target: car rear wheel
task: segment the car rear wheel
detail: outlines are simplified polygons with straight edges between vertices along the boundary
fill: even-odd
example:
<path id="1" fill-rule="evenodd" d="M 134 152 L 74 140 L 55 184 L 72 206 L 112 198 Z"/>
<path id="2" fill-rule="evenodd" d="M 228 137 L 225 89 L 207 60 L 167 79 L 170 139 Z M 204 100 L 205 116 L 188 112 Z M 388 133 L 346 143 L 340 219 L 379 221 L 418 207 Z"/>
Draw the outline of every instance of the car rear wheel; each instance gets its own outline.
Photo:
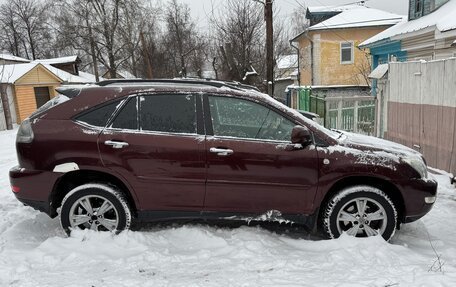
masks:
<path id="1" fill-rule="evenodd" d="M 337 238 L 343 233 L 357 237 L 362 237 L 375 236 L 379 234 L 386 240 L 389 240 L 394 234 L 397 222 L 397 212 L 393 203 L 387 195 L 379 189 L 368 186 L 353 186 L 345 189 L 336 194 L 329 202 L 323 214 L 323 224 L 326 235 L 330 238 Z"/>
<path id="2" fill-rule="evenodd" d="M 109 231 L 117 233 L 121 231 L 129 228 L 131 220 L 131 215 L 129 207 L 122 193 L 115 188 L 105 184 L 85 184 L 75 188 L 68 193 L 63 200 L 60 217 L 62 227 L 69 236 L 72 229 L 89 229 L 97 231 Z"/>

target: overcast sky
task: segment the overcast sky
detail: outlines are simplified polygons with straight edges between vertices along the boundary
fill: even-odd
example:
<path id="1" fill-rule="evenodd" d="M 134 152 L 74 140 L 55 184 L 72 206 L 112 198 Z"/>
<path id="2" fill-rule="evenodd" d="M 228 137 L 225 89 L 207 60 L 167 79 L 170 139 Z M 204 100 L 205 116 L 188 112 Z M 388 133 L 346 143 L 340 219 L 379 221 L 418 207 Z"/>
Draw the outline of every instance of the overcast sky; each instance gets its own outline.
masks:
<path id="1" fill-rule="evenodd" d="M 286 17 L 294 11 L 292 10 L 298 9 L 300 5 L 309 6 L 318 6 L 341 5 L 355 2 L 357 0 L 274 0 L 275 8 L 279 10 L 278 16 L 282 17 Z M 207 17 L 210 13 L 212 5 L 216 8 L 223 7 L 223 0 L 180 0 L 180 1 L 189 5 L 192 11 L 193 16 L 198 18 L 198 23 L 200 27 L 207 27 Z M 408 0 L 366 0 L 366 6 L 383 10 L 393 13 L 404 15 L 406 15 L 408 10 Z M 247 1 L 254 1 L 252 0 L 244 0 Z"/>

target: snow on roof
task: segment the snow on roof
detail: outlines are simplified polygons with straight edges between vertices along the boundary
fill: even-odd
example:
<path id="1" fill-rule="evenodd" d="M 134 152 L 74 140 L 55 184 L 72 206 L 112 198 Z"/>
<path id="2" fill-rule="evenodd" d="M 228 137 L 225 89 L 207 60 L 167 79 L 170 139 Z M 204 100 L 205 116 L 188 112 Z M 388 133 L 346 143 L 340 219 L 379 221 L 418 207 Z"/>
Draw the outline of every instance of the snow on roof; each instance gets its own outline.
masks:
<path id="1" fill-rule="evenodd" d="M 307 10 L 311 13 L 316 13 L 335 12 L 341 12 L 347 10 L 363 7 L 364 6 L 356 5 L 344 5 L 340 6 L 313 6 L 307 7 Z"/>
<path id="2" fill-rule="evenodd" d="M 36 62 L 46 64 L 57 64 L 72 63 L 77 61 L 78 60 L 78 56 L 74 55 L 73 56 L 69 56 L 56 58 L 46 59 L 38 59 L 33 61 Z"/>
<path id="3" fill-rule="evenodd" d="M 0 54 L 0 59 L 5 60 L 21 62 L 28 62 L 26 63 L 30 62 L 30 60 L 23 58 L 19 57 L 9 54 Z"/>
<path id="4" fill-rule="evenodd" d="M 380 79 L 387 73 L 388 69 L 388 64 L 380 64 L 370 73 L 368 77 L 371 78 L 376 79 Z"/>
<path id="5" fill-rule="evenodd" d="M 0 83 L 5 83 L 12 84 L 16 82 L 16 81 L 38 65 L 38 63 L 26 63 L 22 64 L 13 64 L 0 66 Z"/>
<path id="6" fill-rule="evenodd" d="M 297 54 L 293 54 L 289 55 L 285 55 L 280 57 L 279 58 L 277 61 L 277 67 L 280 69 L 285 69 L 294 68 L 298 67 L 298 58 Z"/>
<path id="7" fill-rule="evenodd" d="M 79 71 L 79 77 L 81 77 L 87 79 L 87 82 L 90 83 L 95 83 L 96 81 L 95 75 L 87 72 Z M 100 76 L 99 77 L 99 81 L 102 81 L 106 80 L 106 79 Z"/>
<path id="8" fill-rule="evenodd" d="M 74 75 L 60 69 L 54 67 L 48 64 L 43 64 L 34 62 L 32 63 L 20 64 L 16 64 L 6 65 L 0 66 L 0 83 L 6 83 L 13 84 L 20 78 L 30 71 L 38 65 L 42 65 L 53 74 L 59 78 L 64 82 L 69 83 L 91 83 L 96 81 L 89 78 L 82 77 Z"/>
<path id="9" fill-rule="evenodd" d="M 309 28 L 309 30 L 335 29 L 342 28 L 367 27 L 370 26 L 381 26 L 394 25 L 399 22 L 402 21 L 405 16 L 399 15 L 376 9 L 360 6 L 354 9 L 346 10 L 332 17 Z"/>
<path id="10" fill-rule="evenodd" d="M 138 78 L 131 73 L 125 70 L 117 70 L 117 74 L 118 74 L 125 79 L 135 79 Z"/>
<path id="11" fill-rule="evenodd" d="M 364 46 L 383 40 L 394 37 L 399 39 L 406 34 L 409 33 L 426 29 L 427 28 L 435 27 L 441 32 L 443 32 L 451 30 L 456 29 L 456 0 L 451 0 L 432 13 L 424 16 L 420 18 L 414 20 L 401 22 L 390 28 L 368 39 L 359 45 Z"/>
<path id="12" fill-rule="evenodd" d="M 62 80 L 67 83 L 89 83 L 96 82 L 89 79 L 79 76 L 77 76 L 62 70 L 54 67 L 49 64 L 43 64 L 44 68 L 45 67 Z"/>

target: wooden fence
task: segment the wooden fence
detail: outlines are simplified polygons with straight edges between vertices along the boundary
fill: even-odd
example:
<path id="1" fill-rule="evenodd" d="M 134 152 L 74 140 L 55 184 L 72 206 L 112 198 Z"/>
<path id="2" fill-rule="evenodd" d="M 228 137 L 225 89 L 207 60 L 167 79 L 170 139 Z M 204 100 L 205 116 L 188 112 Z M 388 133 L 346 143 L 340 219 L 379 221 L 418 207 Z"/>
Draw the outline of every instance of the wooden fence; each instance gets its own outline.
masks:
<path id="1" fill-rule="evenodd" d="M 385 135 L 386 138 L 420 150 L 426 158 L 428 165 L 455 173 L 456 167 L 456 58 L 443 60 L 415 62 L 390 63 L 388 76 L 389 88 L 386 96 L 387 102 L 387 123 Z"/>

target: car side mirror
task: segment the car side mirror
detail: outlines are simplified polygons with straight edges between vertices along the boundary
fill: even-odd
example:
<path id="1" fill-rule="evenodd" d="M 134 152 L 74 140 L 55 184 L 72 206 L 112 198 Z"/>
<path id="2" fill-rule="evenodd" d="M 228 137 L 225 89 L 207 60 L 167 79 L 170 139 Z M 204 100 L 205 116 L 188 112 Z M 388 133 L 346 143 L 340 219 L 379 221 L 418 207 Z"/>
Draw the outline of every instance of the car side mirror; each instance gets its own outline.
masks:
<path id="1" fill-rule="evenodd" d="M 291 136 L 291 142 L 294 144 L 301 144 L 304 146 L 310 144 L 312 141 L 312 137 L 310 132 L 308 128 L 298 125 L 297 125 L 292 129 Z"/>

